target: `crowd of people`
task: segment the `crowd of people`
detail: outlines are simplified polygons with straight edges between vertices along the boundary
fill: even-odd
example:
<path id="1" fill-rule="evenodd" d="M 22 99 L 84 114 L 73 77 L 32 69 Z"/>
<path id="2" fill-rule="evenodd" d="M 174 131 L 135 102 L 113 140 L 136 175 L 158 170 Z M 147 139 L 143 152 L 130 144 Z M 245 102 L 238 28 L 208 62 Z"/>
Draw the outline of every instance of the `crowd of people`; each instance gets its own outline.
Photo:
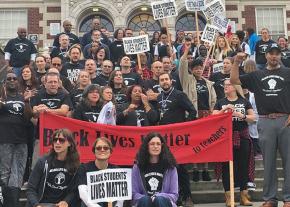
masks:
<path id="1" fill-rule="evenodd" d="M 97 160 L 81 165 L 75 143 L 70 132 L 65 129 L 55 130 L 52 141 L 52 148 L 48 155 L 40 158 L 39 151 L 39 114 L 45 112 L 89 122 L 142 127 L 177 123 L 199 119 L 214 114 L 232 112 L 233 128 L 233 145 L 235 180 L 235 186 L 240 188 L 240 204 L 246 206 L 252 205 L 248 193 L 248 188 L 254 188 L 254 160 L 263 158 L 264 168 L 263 207 L 277 207 L 276 153 L 279 148 L 283 164 L 284 176 L 283 199 L 285 207 L 290 207 L 290 127 L 290 100 L 288 95 L 290 90 L 290 53 L 286 37 L 280 37 L 276 40 L 272 40 L 268 28 L 262 28 L 260 38 L 251 27 L 246 32 L 239 30 L 234 33 L 218 34 L 214 46 L 200 40 L 200 33 L 195 32 L 187 34 L 183 31 L 176 31 L 176 40 L 172 41 L 166 29 L 154 32 L 150 44 L 150 51 L 136 55 L 125 55 L 122 38 L 134 36 L 131 29 L 116 29 L 112 39 L 105 28 L 101 27 L 99 19 L 93 19 L 90 31 L 80 38 L 71 32 L 72 24 L 67 20 L 63 22 L 64 31 L 56 36 L 50 53 L 38 53 L 34 45 L 26 38 L 27 32 L 25 28 L 18 28 L 17 37 L 9 41 L 4 50 L 8 68 L 0 95 L 0 178 L 5 207 L 19 206 L 20 188 L 28 181 L 27 192 L 28 206 L 44 207 L 53 204 L 60 207 L 75 206 L 108 206 L 108 203 L 90 204 L 87 199 L 86 172 L 116 167 L 107 162 L 113 150 L 110 140 L 101 137 L 96 140 L 92 149 Z M 177 205 L 194 206 L 190 188 L 190 178 L 195 182 L 211 180 L 207 163 L 193 164 L 193 174 L 189 174 L 185 165 L 177 164 L 163 137 L 157 133 L 151 133 L 146 138 L 136 156 L 136 163 L 133 167 L 133 198 L 131 203 L 113 202 L 112 206 L 146 206 L 173 207 Z M 216 167 L 216 176 L 222 179 L 225 192 L 226 206 L 230 206 L 229 163 L 218 163 Z M 102 115 L 109 106 L 112 113 L 104 119 Z M 159 184 L 152 189 L 150 178 L 157 180 Z M 212 69 L 220 62 L 224 67 L 219 71 Z M 147 34 L 145 28 L 138 35 Z"/>

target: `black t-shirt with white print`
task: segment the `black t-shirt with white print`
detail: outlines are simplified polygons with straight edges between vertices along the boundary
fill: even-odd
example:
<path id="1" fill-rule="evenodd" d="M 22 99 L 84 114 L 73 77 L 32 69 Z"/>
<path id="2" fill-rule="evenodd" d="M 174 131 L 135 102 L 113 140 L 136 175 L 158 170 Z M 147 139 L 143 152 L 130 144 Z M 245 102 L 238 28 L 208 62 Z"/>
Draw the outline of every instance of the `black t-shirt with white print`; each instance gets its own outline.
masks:
<path id="1" fill-rule="evenodd" d="M 214 82 L 214 86 L 213 84 L 217 97 L 217 101 L 218 100 L 225 97 L 224 90 L 224 81 L 229 78 L 230 78 L 230 74 L 224 74 L 221 72 L 216 72 L 218 73 L 214 73 L 210 76 L 209 80 L 213 82 Z"/>
<path id="2" fill-rule="evenodd" d="M 117 89 L 113 89 L 114 99 L 115 97 L 116 103 L 117 104 L 123 104 L 128 102 L 128 101 L 125 90 L 121 88 L 119 89 L 115 88 Z"/>
<path id="3" fill-rule="evenodd" d="M 283 113 L 290 114 L 290 70 L 281 66 L 279 69 L 273 70 L 267 70 L 269 69 L 262 70 L 258 70 L 251 73 L 240 76 L 240 80 L 243 87 L 248 89 L 255 94 L 256 105 L 259 115 L 266 115 L 272 113 Z"/>
<path id="4" fill-rule="evenodd" d="M 82 61 L 78 61 L 80 62 L 74 63 L 68 62 L 64 64 L 62 69 L 60 73 L 62 73 L 60 74 L 66 77 L 73 83 L 77 81 L 80 71 L 82 71 L 84 69 L 84 65 Z"/>
<path id="5" fill-rule="evenodd" d="M 73 118 L 80 120 L 89 122 L 93 122 L 96 123 L 99 116 L 100 112 L 102 108 L 102 106 L 101 105 L 93 106 L 89 107 L 87 106 L 82 102 L 78 105 L 77 105 L 76 109 L 75 109 L 73 114 Z"/>
<path id="6" fill-rule="evenodd" d="M 145 183 L 145 187 L 147 192 L 149 196 L 152 196 L 157 193 L 161 192 L 162 189 L 163 179 L 165 171 L 160 163 L 150 163 L 149 165 L 144 172 Z"/>
<path id="7" fill-rule="evenodd" d="M 21 39 L 17 37 L 18 38 L 16 38 L 9 40 L 4 50 L 4 52 L 7 52 L 11 54 L 9 64 L 13 67 L 21 67 L 25 65 L 29 65 L 30 63 L 31 58 L 31 54 L 36 54 L 37 52 L 36 48 L 35 47 L 31 41 L 26 38 L 25 39 Z"/>
<path id="8" fill-rule="evenodd" d="M 281 60 L 285 67 L 289 68 L 290 70 L 290 51 L 288 48 L 281 51 Z"/>
<path id="9" fill-rule="evenodd" d="M 77 89 L 73 90 L 70 94 L 70 96 L 72 103 L 74 110 L 78 104 L 79 104 L 82 97 L 82 96 L 84 89 Z"/>
<path id="10" fill-rule="evenodd" d="M 209 92 L 206 83 L 204 79 L 200 80 L 197 80 L 196 84 L 196 88 L 198 100 L 198 109 L 201 110 L 209 110 Z"/>
<path id="11" fill-rule="evenodd" d="M 142 84 L 142 80 L 140 75 L 133 72 L 129 72 L 131 73 L 123 74 L 122 74 L 124 81 L 124 82 L 127 87 L 134 85 L 140 85 Z"/>
<path id="12" fill-rule="evenodd" d="M 270 44 L 275 43 L 274 41 L 270 39 L 271 40 L 267 41 L 260 40 L 256 43 L 255 50 L 256 51 L 255 58 L 257 64 L 266 64 L 267 61 L 265 56 L 267 49 L 268 48 Z"/>
<path id="13" fill-rule="evenodd" d="M 63 161 L 55 160 L 54 162 L 54 166 L 49 169 L 47 173 L 47 175 L 43 197 L 41 201 L 41 203 L 57 203 L 64 199 L 66 194 L 65 192 L 73 177 L 73 175 L 69 173 L 67 169 L 65 167 L 65 162 Z"/>
<path id="14" fill-rule="evenodd" d="M 23 96 L 22 95 L 18 95 L 14 97 L 8 95 L 3 105 L 0 109 L 0 143 L 3 144 L 22 144 L 27 143 L 27 121 L 25 120 L 24 113 L 24 109 L 25 105 Z"/>
<path id="15" fill-rule="evenodd" d="M 217 101 L 216 106 L 215 104 L 214 110 L 219 110 L 223 109 L 226 105 L 231 104 L 234 106 L 235 110 L 235 112 L 239 112 L 245 115 L 247 115 L 247 111 L 248 109 L 252 109 L 252 106 L 248 100 L 241 97 L 238 97 L 238 99 L 234 101 L 231 101 L 229 100 L 225 97 Z M 246 121 L 237 117 L 233 116 L 232 118 L 233 124 L 233 131 L 240 131 L 248 127 L 248 125 Z"/>

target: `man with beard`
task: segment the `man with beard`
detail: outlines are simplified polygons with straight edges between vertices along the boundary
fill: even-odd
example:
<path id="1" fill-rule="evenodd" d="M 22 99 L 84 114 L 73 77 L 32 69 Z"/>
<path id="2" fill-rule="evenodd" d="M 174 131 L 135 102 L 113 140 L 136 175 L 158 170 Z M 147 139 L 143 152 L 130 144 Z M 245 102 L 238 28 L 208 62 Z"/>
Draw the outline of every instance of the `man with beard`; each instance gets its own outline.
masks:
<path id="1" fill-rule="evenodd" d="M 176 89 L 172 86 L 172 78 L 170 74 L 166 73 L 161 73 L 159 76 L 159 84 L 162 89 L 162 93 L 158 95 L 157 100 L 157 105 L 159 110 L 160 118 L 159 124 L 161 125 L 177 123 L 183 122 L 195 119 L 197 113 L 193 105 L 184 92 L 180 91 Z M 178 171 L 179 183 L 181 194 L 180 198 L 185 201 L 185 207 L 192 207 L 193 203 L 191 197 L 190 183 L 188 173 L 184 165 L 179 165 L 177 169 Z M 189 114 L 186 118 L 186 111 Z"/>
<path id="2" fill-rule="evenodd" d="M 142 80 L 140 75 L 135 73 L 131 71 L 131 62 L 129 57 L 128 56 L 124 56 L 121 60 L 120 64 L 121 68 L 121 70 L 125 85 L 128 87 L 134 85 L 140 85 L 142 84 Z"/>
<path id="3" fill-rule="evenodd" d="M 1 133 L 0 142 L 0 183 L 5 184 L 2 187 L 5 207 L 12 207 L 19 206 L 19 198 L 25 170 L 28 152 L 27 146 L 29 135 L 27 126 L 32 115 L 29 100 L 31 96 L 31 93 L 25 92 L 23 97 L 18 91 L 18 83 L 16 75 L 12 72 L 8 72 L 6 76 L 4 88 L 5 93 L 1 94 L 0 99 L 0 129 Z"/>
<path id="4" fill-rule="evenodd" d="M 65 20 L 63 23 L 64 32 L 57 34 L 55 38 L 53 43 L 53 47 L 59 48 L 58 47 L 60 46 L 59 37 L 63 34 L 67 35 L 68 37 L 69 43 L 69 47 L 70 47 L 75 44 L 79 44 L 80 43 L 79 39 L 76 35 L 71 32 L 72 28 L 72 24 L 69 20 Z"/>
<path id="5" fill-rule="evenodd" d="M 105 86 L 108 85 L 110 75 L 113 69 L 113 63 L 109 60 L 105 60 L 102 65 L 101 67 L 102 69 L 101 73 L 94 79 L 92 81 L 93 84 L 97 84 L 101 86 Z"/>
<path id="6" fill-rule="evenodd" d="M 251 73 L 239 76 L 239 64 L 242 62 L 245 55 L 242 53 L 238 53 L 235 59 L 231 72 L 230 80 L 232 84 L 239 84 L 253 92 L 255 96 L 256 104 L 259 116 L 258 128 L 261 147 L 263 157 L 264 171 L 263 200 L 265 201 L 261 207 L 278 207 L 277 190 L 277 180 L 276 163 L 277 149 L 279 149 L 283 165 L 284 183 L 282 195 L 284 203 L 283 207 L 290 207 L 290 144 L 289 140 L 290 136 L 290 100 L 289 96 L 290 90 L 290 70 L 280 65 L 281 61 L 281 50 L 277 43 L 271 43 L 266 51 L 266 57 L 267 63 L 266 67 L 261 70 L 257 70 Z"/>
<path id="7" fill-rule="evenodd" d="M 4 47 L 5 57 L 6 63 L 12 68 L 14 72 L 18 78 L 21 74 L 21 70 L 24 65 L 32 65 L 35 59 L 37 51 L 35 47 L 31 41 L 26 38 L 27 34 L 27 32 L 26 28 L 19 27 L 17 31 L 18 37 L 13 39 L 9 40 L 5 48 Z"/>
<path id="8" fill-rule="evenodd" d="M 165 72 L 169 74 L 171 74 L 172 78 L 172 83 L 174 87 L 175 88 L 181 91 L 182 91 L 182 88 L 179 76 L 178 70 L 174 70 L 173 72 L 173 67 L 171 59 L 168 57 L 166 56 L 162 58 L 162 62 L 164 71 Z"/>

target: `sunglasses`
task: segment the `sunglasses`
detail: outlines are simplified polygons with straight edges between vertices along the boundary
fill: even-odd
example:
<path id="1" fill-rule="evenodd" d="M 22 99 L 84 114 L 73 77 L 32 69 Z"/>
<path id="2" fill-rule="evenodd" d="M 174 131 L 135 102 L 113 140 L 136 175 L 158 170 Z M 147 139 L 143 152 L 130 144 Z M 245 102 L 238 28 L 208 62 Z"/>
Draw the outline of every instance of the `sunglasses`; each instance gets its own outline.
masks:
<path id="1" fill-rule="evenodd" d="M 13 81 L 11 80 L 16 81 L 17 79 L 17 77 L 7 77 L 6 80 L 9 81 Z"/>
<path id="2" fill-rule="evenodd" d="M 65 138 L 53 138 L 53 143 L 55 143 L 59 142 L 60 144 L 64 144 L 66 140 Z"/>
<path id="3" fill-rule="evenodd" d="M 110 148 L 107 146 L 98 146 L 94 148 L 98 151 L 103 151 L 101 150 L 105 151 L 108 151 Z"/>

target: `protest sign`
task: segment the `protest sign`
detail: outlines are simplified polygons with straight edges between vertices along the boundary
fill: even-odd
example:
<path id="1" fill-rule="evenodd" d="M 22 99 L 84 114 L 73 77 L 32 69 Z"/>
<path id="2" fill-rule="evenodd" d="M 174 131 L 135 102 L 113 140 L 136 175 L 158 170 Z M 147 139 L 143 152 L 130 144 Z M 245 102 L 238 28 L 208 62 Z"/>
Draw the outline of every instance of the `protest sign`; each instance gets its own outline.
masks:
<path id="1" fill-rule="evenodd" d="M 150 51 L 150 49 L 148 35 L 143 35 L 135 37 L 131 37 L 123 38 L 123 40 L 124 50 L 126 54 L 137 54 L 145 52 Z"/>
<path id="2" fill-rule="evenodd" d="M 155 20 L 158 20 L 163 19 L 169 17 L 177 16 L 178 14 L 177 7 L 175 1 L 176 0 L 164 0 L 162 1 L 155 1 L 151 3 L 153 16 Z"/>
<path id="3" fill-rule="evenodd" d="M 114 169 L 109 169 L 91 172 L 87 172 L 88 199 L 88 202 L 92 204 L 96 203 L 105 202 L 119 201 L 124 200 L 132 200 L 132 169 L 124 168 L 116 168 Z"/>
<path id="4" fill-rule="evenodd" d="M 223 62 L 215 64 L 213 66 L 213 73 L 221 72 L 223 69 Z"/>
<path id="5" fill-rule="evenodd" d="M 60 23 L 50 23 L 50 28 L 49 26 L 50 31 L 50 35 L 52 36 L 56 35 L 61 32 L 61 28 Z"/>
<path id="6" fill-rule="evenodd" d="M 72 131 L 75 140 L 78 146 L 81 162 L 87 162 L 95 159 L 95 155 L 92 153 L 91 149 L 96 138 L 101 137 L 106 137 L 113 143 L 113 152 L 110 158 L 110 163 L 118 165 L 132 165 L 134 161 L 137 152 L 145 136 L 150 132 L 158 132 L 163 136 L 176 159 L 178 163 L 183 163 L 224 162 L 232 159 L 232 119 L 231 114 L 214 115 L 201 119 L 195 121 L 180 123 L 158 126 L 143 127 L 125 126 L 116 126 L 91 123 L 55 115 L 48 113 L 41 113 L 40 118 L 40 151 L 42 154 L 51 150 L 52 139 L 52 135 L 55 130 L 61 128 L 66 128 Z"/>
<path id="7" fill-rule="evenodd" d="M 223 33 L 226 33 L 229 22 L 229 18 L 228 20 L 224 15 L 220 14 L 215 16 L 211 19 L 211 24 L 215 26 L 217 27 L 215 28 L 219 29 L 217 30 Z"/>
<path id="8" fill-rule="evenodd" d="M 206 25 L 203 32 L 201 39 L 203 41 L 207 42 L 211 44 L 215 41 L 215 38 L 217 31 L 216 27 L 212 25 L 208 24 L 206 24 Z"/>
<path id="9" fill-rule="evenodd" d="M 186 10 L 189 11 L 201 11 L 205 9 L 205 0 L 185 0 Z"/>
<path id="10" fill-rule="evenodd" d="M 225 12 L 225 8 L 221 1 L 222 0 L 216 0 L 207 5 L 206 6 L 205 10 L 203 11 L 207 19 L 211 19 L 215 16 L 221 13 L 224 13 Z"/>

